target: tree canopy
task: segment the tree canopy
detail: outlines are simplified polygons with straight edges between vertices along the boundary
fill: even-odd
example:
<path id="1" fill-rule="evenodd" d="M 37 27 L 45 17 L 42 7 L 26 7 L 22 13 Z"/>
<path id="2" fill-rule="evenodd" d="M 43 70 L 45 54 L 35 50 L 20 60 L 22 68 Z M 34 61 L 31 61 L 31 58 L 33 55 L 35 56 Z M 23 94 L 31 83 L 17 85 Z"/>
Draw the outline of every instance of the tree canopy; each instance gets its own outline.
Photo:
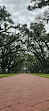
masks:
<path id="1" fill-rule="evenodd" d="M 42 72 L 46 73 L 47 72 L 48 74 L 49 70 L 48 71 L 49 67 L 49 62 L 48 64 L 49 56 L 49 34 L 46 34 L 46 32 L 43 24 L 41 23 L 31 23 L 30 25 L 30 29 L 29 27 L 28 29 L 26 24 L 19 27 L 19 29 L 23 38 L 24 38 L 24 42 L 23 43 L 25 44 L 26 48 L 25 52 L 27 53 L 25 54 L 29 53 L 27 54 L 31 54 L 30 57 L 30 58 L 32 62 L 33 63 L 28 62 L 28 59 L 26 58 L 27 59 L 25 63 L 28 64 L 26 63 L 31 64 L 30 66 L 31 68 L 32 66 L 32 71 L 30 67 L 30 69 L 31 72 L 34 72 L 36 65 L 38 68 L 38 72 Z M 27 66 L 29 69 L 29 65 L 27 65 Z M 33 69 L 34 66 L 34 71 Z M 36 71 L 37 73 L 37 68 Z M 32 54 L 32 58 L 31 56 Z"/>
<path id="2" fill-rule="evenodd" d="M 14 33 L 12 32 L 11 31 L 11 27 L 12 29 L 13 27 L 15 31 L 15 29 L 16 28 L 18 28 L 14 26 L 14 23 L 12 19 L 11 20 L 11 16 L 4 6 L 2 7 L 0 7 L 0 66 L 2 70 L 2 73 L 5 73 L 5 70 L 8 70 L 8 74 L 9 73 L 13 70 L 11 69 L 15 67 L 13 66 L 17 67 L 22 66 L 20 64 L 22 63 L 19 63 L 19 61 L 22 62 L 22 58 L 20 52 L 19 54 L 20 50 L 20 46 L 19 44 L 20 38 L 19 37 L 19 33 L 15 33 L 16 32 L 14 31 Z M 16 58 L 21 57 L 18 59 Z"/>
<path id="3" fill-rule="evenodd" d="M 27 68 L 30 72 L 34 72 L 38 73 L 40 72 L 45 73 L 49 73 L 49 32 L 47 35 L 46 33 L 46 29 L 45 31 L 44 24 L 42 23 L 31 23 L 29 29 L 27 25 L 28 24 L 22 24 L 24 25 L 19 24 L 18 23 L 16 27 L 15 24 L 11 18 L 11 16 L 8 11 L 7 11 L 5 7 L 0 7 L 0 69 L 3 71 L 0 73 L 13 73 L 20 72 L 22 68 L 23 67 L 27 67 Z M 14 33 L 13 31 L 14 29 Z"/>
<path id="4" fill-rule="evenodd" d="M 48 24 L 49 18 L 49 0 L 31 0 L 30 2 L 34 4 L 32 5 L 33 4 L 29 5 L 28 6 L 28 10 L 31 11 L 35 10 L 35 9 L 39 10 L 37 9 L 44 9 L 42 8 L 47 7 L 46 11 L 44 11 L 44 12 L 41 17 L 41 13 L 39 16 L 38 14 L 38 20 L 43 19 L 41 20 L 45 20 Z"/>

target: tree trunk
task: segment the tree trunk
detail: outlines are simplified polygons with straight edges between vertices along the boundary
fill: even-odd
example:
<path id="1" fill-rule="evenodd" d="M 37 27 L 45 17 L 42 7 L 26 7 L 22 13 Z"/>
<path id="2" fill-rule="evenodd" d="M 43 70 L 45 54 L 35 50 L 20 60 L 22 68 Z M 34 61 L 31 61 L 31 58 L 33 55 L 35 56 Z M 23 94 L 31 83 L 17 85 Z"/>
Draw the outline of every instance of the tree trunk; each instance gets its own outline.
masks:
<path id="1" fill-rule="evenodd" d="M 5 74 L 5 68 L 3 66 L 2 70 L 2 74 Z"/>
<path id="2" fill-rule="evenodd" d="M 10 74 L 10 68 L 8 68 L 8 74 Z"/>

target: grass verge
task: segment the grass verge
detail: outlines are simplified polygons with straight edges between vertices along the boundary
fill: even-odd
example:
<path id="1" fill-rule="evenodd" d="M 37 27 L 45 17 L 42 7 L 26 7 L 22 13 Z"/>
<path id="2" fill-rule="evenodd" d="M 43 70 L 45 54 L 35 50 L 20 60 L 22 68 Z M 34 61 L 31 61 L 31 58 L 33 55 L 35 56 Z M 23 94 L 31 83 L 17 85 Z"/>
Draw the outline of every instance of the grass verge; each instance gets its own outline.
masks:
<path id="1" fill-rule="evenodd" d="M 0 78 L 11 76 L 17 75 L 21 73 L 15 73 L 17 74 L 13 73 L 15 74 L 0 74 Z"/>
<path id="2" fill-rule="evenodd" d="M 49 80 L 49 74 L 45 74 L 37 73 L 30 73 L 30 74 L 41 77 L 48 78 Z"/>
<path id="3" fill-rule="evenodd" d="M 49 80 L 49 74 L 45 74 L 37 73 L 30 73 L 28 74 L 32 74 L 32 75 L 41 77 L 48 78 Z M 19 74 L 23 74 L 21 73 L 16 73 L 12 74 L 0 74 L 0 78 L 11 76 L 18 75 Z"/>

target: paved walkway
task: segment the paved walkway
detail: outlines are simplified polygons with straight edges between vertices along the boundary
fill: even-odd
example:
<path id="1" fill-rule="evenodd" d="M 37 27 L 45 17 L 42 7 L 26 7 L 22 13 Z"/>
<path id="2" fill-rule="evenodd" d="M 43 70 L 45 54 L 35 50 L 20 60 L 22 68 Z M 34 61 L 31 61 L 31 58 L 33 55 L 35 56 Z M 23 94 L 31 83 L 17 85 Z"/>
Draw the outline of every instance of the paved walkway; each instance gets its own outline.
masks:
<path id="1" fill-rule="evenodd" d="M 0 79 L 0 111 L 49 111 L 49 79 L 44 78 L 31 75 L 26 74 L 23 74 L 19 75 L 9 77 L 1 78 Z"/>

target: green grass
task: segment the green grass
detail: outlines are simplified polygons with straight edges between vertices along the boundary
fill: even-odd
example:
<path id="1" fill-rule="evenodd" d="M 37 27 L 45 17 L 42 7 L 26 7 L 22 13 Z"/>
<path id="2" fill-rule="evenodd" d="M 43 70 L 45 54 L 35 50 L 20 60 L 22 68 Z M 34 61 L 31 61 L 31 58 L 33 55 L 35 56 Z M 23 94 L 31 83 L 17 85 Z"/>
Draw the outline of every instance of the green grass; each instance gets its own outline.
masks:
<path id="1" fill-rule="evenodd" d="M 16 73 L 12 74 L 0 74 L 0 78 L 11 76 L 18 75 L 19 73 L 14 74 Z"/>
<path id="2" fill-rule="evenodd" d="M 44 77 L 45 78 L 49 78 L 49 74 L 45 74 L 37 73 L 28 73 L 36 76 Z M 23 73 L 15 73 L 13 74 L 0 74 L 0 78 L 11 76 L 21 74 Z"/>
<path id="3" fill-rule="evenodd" d="M 49 74 L 45 74 L 37 73 L 30 73 L 30 74 L 41 77 L 48 78 L 49 78 Z"/>

